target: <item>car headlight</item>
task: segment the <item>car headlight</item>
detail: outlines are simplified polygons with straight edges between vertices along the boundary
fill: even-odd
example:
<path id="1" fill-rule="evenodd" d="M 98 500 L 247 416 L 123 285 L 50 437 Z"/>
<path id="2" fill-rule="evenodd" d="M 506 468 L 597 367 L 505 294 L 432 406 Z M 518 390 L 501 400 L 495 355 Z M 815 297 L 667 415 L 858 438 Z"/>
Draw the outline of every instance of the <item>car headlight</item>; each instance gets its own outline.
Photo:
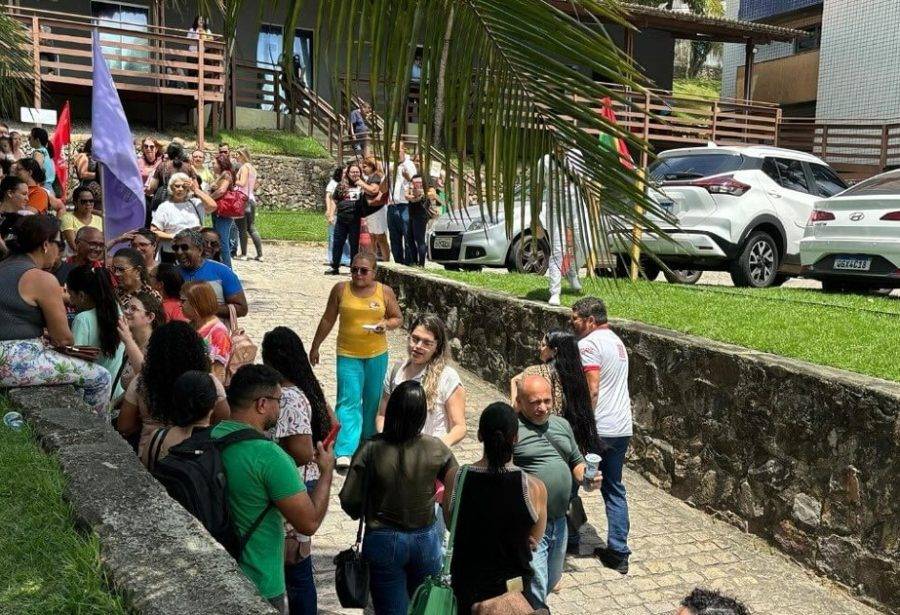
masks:
<path id="1" fill-rule="evenodd" d="M 487 225 L 486 221 L 482 220 L 474 220 L 469 223 L 466 228 L 466 231 L 472 231 L 483 230 Z"/>

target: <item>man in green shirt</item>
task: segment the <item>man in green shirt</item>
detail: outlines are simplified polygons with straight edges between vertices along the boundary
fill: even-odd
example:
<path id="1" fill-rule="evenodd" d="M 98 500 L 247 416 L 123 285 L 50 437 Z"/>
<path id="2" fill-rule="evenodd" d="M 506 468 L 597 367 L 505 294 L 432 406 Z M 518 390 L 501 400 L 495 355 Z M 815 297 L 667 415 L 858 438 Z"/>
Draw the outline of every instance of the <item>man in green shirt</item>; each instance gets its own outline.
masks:
<path id="1" fill-rule="evenodd" d="M 314 491 L 308 495 L 298 475 L 295 461 L 277 444 L 265 438 L 234 443 L 223 450 L 222 458 L 228 482 L 227 489 L 230 508 L 236 528 L 241 536 L 246 535 L 257 518 L 268 510 L 245 545 L 240 561 L 241 568 L 257 587 L 261 595 L 284 615 L 288 613 L 284 572 L 284 518 L 301 533 L 310 536 L 316 532 L 326 513 L 334 466 L 333 452 L 318 443 L 316 459 L 321 475 Z M 227 394 L 232 419 L 220 422 L 211 433 L 214 439 L 242 429 L 255 429 L 262 433 L 276 426 L 280 411 L 281 375 L 271 368 L 261 365 L 248 365 L 239 369 L 232 378 Z"/>
<path id="2" fill-rule="evenodd" d="M 567 530 L 566 515 L 572 491 L 572 481 L 583 482 L 586 465 L 577 445 L 570 425 L 566 420 L 551 413 L 552 400 L 551 385 L 542 375 L 529 375 L 519 381 L 516 401 L 519 418 L 518 440 L 513 455 L 514 464 L 543 481 L 547 491 L 547 523 L 545 532 L 532 558 L 533 577 L 532 591 L 542 602 L 561 579 L 567 543 Z M 601 480 L 599 475 L 586 487 L 592 490 L 599 487 Z"/>

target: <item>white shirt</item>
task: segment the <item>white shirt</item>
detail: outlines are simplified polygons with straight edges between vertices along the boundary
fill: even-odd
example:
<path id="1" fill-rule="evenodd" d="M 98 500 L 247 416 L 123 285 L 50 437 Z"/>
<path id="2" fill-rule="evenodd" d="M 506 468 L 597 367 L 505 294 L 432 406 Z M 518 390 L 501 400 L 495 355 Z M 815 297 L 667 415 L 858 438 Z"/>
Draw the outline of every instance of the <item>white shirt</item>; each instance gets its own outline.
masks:
<path id="1" fill-rule="evenodd" d="M 403 177 L 404 169 L 410 178 L 417 174 L 417 170 L 410 156 L 407 154 L 404 160 L 399 166 L 388 203 L 407 203 L 405 193 L 410 185 L 411 181 Z M 393 164 L 388 164 L 388 174 L 393 173 Z"/>
<path id="2" fill-rule="evenodd" d="M 462 385 L 458 372 L 452 367 L 445 366 L 439 378 L 435 399 L 433 403 L 429 405 L 425 424 L 421 433 L 439 438 L 447 434 L 449 430 L 446 408 L 446 403 L 458 387 Z M 392 369 L 386 372 L 383 391 L 389 394 L 404 381 L 413 380 L 421 383 L 425 372 L 424 368 L 411 378 L 406 378 L 403 371 L 409 360 L 403 360 L 395 363 Z"/>
<path id="3" fill-rule="evenodd" d="M 176 234 L 182 230 L 202 227 L 202 220 L 203 206 L 198 198 L 192 198 L 183 202 L 176 203 L 169 201 L 163 202 L 152 215 L 151 224 L 166 233 Z M 165 252 L 171 252 L 171 240 L 161 240 L 161 249 Z"/>
<path id="4" fill-rule="evenodd" d="M 594 410 L 598 435 L 605 437 L 616 437 L 629 436 L 633 434 L 630 396 L 628 386 L 629 359 L 626 348 L 618 336 L 610 328 L 605 327 L 594 331 L 578 342 L 583 367 L 586 372 L 600 370 L 600 380 L 598 398 Z"/>
<path id="5" fill-rule="evenodd" d="M 334 192 L 336 189 L 339 183 L 333 179 L 330 179 L 325 189 L 325 196 L 333 196 Z"/>

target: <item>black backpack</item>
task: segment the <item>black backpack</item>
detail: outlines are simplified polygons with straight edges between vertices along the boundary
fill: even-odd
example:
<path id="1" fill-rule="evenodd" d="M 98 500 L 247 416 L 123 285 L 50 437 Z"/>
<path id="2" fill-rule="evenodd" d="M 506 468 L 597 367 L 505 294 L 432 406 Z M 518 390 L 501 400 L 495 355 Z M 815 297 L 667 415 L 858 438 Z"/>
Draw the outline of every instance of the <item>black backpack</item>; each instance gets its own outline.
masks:
<path id="1" fill-rule="evenodd" d="M 227 479 L 221 455 L 223 450 L 232 444 L 243 441 L 268 439 L 253 428 L 242 429 L 215 440 L 211 435 L 212 428 L 194 431 L 188 439 L 170 449 L 167 456 L 156 462 L 167 429 L 158 430 L 150 444 L 150 472 L 166 489 L 169 495 L 200 521 L 209 532 L 236 560 L 240 561 L 243 550 L 250 538 L 272 506 L 271 501 L 242 537 L 238 531 L 232 518 L 227 495 Z"/>

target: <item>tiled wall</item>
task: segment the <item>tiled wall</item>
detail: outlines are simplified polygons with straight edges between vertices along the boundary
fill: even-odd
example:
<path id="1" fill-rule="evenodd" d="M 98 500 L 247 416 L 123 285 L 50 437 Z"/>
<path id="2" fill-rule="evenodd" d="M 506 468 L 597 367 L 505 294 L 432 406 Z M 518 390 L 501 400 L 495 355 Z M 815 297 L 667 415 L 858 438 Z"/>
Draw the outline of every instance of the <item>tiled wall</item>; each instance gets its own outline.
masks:
<path id="1" fill-rule="evenodd" d="M 739 19 L 750 21 L 760 20 L 790 12 L 813 6 L 821 5 L 824 0 L 742 0 L 741 6 L 738 15 Z M 860 0 L 860 3 L 867 0 Z"/>
<path id="2" fill-rule="evenodd" d="M 821 119 L 867 118 L 871 119 L 900 118 L 900 0 L 826 0 L 824 4 L 823 25 L 818 91 L 817 116 Z M 861 4 L 865 4 L 865 11 L 859 10 Z"/>

